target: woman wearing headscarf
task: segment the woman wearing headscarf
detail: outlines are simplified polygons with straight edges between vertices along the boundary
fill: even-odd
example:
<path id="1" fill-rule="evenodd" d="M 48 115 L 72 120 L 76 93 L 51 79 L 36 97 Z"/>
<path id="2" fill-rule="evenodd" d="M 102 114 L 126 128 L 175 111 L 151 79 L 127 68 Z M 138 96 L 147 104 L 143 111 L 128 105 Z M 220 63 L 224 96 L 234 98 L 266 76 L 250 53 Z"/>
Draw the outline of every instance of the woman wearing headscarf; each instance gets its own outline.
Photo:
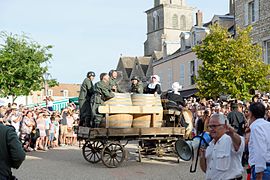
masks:
<path id="1" fill-rule="evenodd" d="M 152 75 L 151 78 L 151 83 L 150 83 L 145 87 L 144 92 L 146 94 L 153 94 L 158 95 L 156 94 L 161 94 L 160 78 L 158 75 Z"/>

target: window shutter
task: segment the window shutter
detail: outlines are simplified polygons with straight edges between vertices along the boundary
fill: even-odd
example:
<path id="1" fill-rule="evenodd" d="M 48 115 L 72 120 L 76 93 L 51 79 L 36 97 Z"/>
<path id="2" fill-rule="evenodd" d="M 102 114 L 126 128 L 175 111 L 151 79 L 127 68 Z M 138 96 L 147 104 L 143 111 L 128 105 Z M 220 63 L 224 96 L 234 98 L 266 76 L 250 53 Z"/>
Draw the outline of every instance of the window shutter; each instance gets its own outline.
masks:
<path id="1" fill-rule="evenodd" d="M 255 13 L 254 11 L 255 15 L 255 22 L 259 20 L 259 0 L 254 0 L 254 9 Z"/>
<path id="2" fill-rule="evenodd" d="M 190 68 L 191 70 L 191 64 L 189 60 L 188 65 L 188 69 L 187 67 L 188 73 L 187 74 L 188 76 L 187 83 L 189 87 L 191 84 L 191 73 Z"/>
<path id="3" fill-rule="evenodd" d="M 194 61 L 194 75 L 197 76 L 198 72 L 197 74 L 198 68 L 198 60 L 196 58 Z"/>
<path id="4" fill-rule="evenodd" d="M 248 7 L 248 3 L 245 3 L 244 6 L 244 26 L 247 26 L 249 23 L 249 14 Z"/>

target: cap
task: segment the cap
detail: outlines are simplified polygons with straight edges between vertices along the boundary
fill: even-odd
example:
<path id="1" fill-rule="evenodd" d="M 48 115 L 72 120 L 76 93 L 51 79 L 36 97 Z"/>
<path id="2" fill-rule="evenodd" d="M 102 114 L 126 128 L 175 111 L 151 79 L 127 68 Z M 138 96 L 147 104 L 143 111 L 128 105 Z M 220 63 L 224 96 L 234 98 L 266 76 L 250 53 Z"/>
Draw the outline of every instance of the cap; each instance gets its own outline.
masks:
<path id="1" fill-rule="evenodd" d="M 159 82 L 160 81 L 160 77 L 157 75 L 153 75 L 152 74 L 151 79 L 154 78 Z"/>
<path id="2" fill-rule="evenodd" d="M 87 74 L 87 78 L 88 77 L 92 76 L 95 77 L 95 73 L 93 71 L 89 71 Z"/>
<path id="3" fill-rule="evenodd" d="M 134 76 L 130 79 L 132 80 L 136 80 L 140 81 L 140 79 L 136 76 Z"/>
<path id="4" fill-rule="evenodd" d="M 182 86 L 178 83 L 180 82 L 174 82 L 172 85 L 172 89 L 178 89 L 178 90 L 182 89 Z"/>

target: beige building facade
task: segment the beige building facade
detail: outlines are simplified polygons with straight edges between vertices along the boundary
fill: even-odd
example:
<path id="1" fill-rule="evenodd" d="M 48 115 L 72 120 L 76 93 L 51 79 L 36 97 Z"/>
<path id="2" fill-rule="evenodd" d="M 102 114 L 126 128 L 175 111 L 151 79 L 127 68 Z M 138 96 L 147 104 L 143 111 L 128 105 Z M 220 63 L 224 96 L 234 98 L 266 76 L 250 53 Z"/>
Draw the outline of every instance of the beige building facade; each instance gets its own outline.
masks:
<path id="1" fill-rule="evenodd" d="M 170 89 L 173 82 L 179 82 L 182 86 L 182 90 L 187 96 L 191 95 L 196 92 L 195 78 L 198 74 L 198 70 L 201 65 L 202 67 L 202 61 L 197 58 L 195 53 L 192 50 L 193 47 L 201 43 L 204 38 L 210 33 L 208 26 L 214 24 L 218 24 L 226 29 L 233 34 L 234 32 L 234 17 L 230 13 L 225 15 L 214 15 L 211 21 L 207 23 L 203 24 L 202 21 L 202 12 L 198 11 L 196 14 L 196 25 L 191 27 L 189 31 L 183 32 L 180 35 L 180 48 L 174 53 L 172 55 L 164 56 L 160 59 L 153 61 L 153 70 L 154 74 L 158 74 L 161 78 L 161 82 L 162 90 L 166 91 Z"/>
<path id="2" fill-rule="evenodd" d="M 173 82 L 179 82 L 182 87 L 182 90 L 186 90 L 195 88 L 194 76 L 197 71 L 198 66 L 202 63 L 197 59 L 197 58 L 194 52 L 192 52 L 190 48 L 189 49 L 179 53 L 177 53 L 165 59 L 163 59 L 154 63 L 154 74 L 160 75 L 161 79 L 161 86 L 162 90 L 166 90 L 171 89 L 171 86 Z"/>
<path id="3" fill-rule="evenodd" d="M 268 0 L 235 0 L 235 22 L 237 26 L 244 28 L 250 25 L 251 26 L 253 27 L 251 34 L 252 39 L 255 44 L 259 44 L 262 46 L 263 50 L 263 58 L 265 63 L 270 64 L 270 1 Z"/>

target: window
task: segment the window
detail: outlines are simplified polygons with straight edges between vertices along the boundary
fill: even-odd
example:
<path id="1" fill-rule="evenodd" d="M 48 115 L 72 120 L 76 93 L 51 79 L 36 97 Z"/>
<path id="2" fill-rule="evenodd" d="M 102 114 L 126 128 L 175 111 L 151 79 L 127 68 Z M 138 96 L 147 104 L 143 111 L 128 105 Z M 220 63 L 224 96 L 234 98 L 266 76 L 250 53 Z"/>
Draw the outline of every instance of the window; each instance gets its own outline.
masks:
<path id="1" fill-rule="evenodd" d="M 184 86 L 185 80 L 185 65 L 184 64 L 180 64 L 180 82 L 179 80 L 180 85 Z"/>
<path id="2" fill-rule="evenodd" d="M 270 40 L 266 41 L 264 43 L 264 60 L 266 64 L 270 64 Z"/>
<path id="3" fill-rule="evenodd" d="M 193 45 L 195 46 L 197 44 L 196 41 L 196 33 L 194 31 L 192 34 Z"/>
<path id="4" fill-rule="evenodd" d="M 180 29 L 185 31 L 186 29 L 186 18 L 183 14 L 180 19 Z"/>
<path id="5" fill-rule="evenodd" d="M 195 64 L 194 60 L 190 62 L 190 83 L 191 85 L 195 84 Z"/>
<path id="6" fill-rule="evenodd" d="M 183 52 L 186 48 L 185 37 L 181 37 L 181 49 Z"/>
<path id="7" fill-rule="evenodd" d="M 154 6 L 158 6 L 160 3 L 160 1 L 159 0 L 155 0 L 154 2 Z"/>
<path id="8" fill-rule="evenodd" d="M 159 29 L 159 17 L 157 12 L 155 10 L 153 13 L 153 30 L 155 30 Z"/>
<path id="9" fill-rule="evenodd" d="M 178 25 L 178 17 L 175 13 L 172 18 L 172 27 L 175 28 L 179 28 Z"/>
<path id="10" fill-rule="evenodd" d="M 48 91 L 48 96 L 53 96 L 53 91 L 54 90 L 50 89 Z"/>
<path id="11" fill-rule="evenodd" d="M 68 90 L 63 90 L 63 95 L 64 97 L 68 97 Z"/>
<path id="12" fill-rule="evenodd" d="M 244 5 L 244 19 L 245 17 L 244 25 L 246 26 L 255 22 L 259 20 L 259 2 L 260 4 L 259 0 L 247 0 L 245 4 Z"/>
<path id="13" fill-rule="evenodd" d="M 251 23 L 255 22 L 255 8 L 254 1 L 252 1 L 248 3 L 248 21 L 250 25 Z"/>

